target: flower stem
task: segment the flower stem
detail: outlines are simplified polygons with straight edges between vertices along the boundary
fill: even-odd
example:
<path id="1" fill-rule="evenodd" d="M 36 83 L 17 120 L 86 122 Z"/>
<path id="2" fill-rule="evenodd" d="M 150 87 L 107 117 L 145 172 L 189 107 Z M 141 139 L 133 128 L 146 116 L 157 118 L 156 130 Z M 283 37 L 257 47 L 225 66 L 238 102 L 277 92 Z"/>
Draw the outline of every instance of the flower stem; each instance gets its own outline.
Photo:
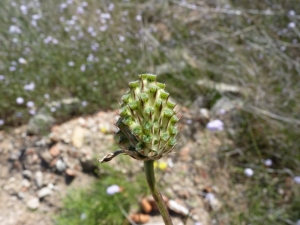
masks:
<path id="1" fill-rule="evenodd" d="M 165 225 L 173 225 L 168 210 L 164 201 L 156 185 L 154 170 L 154 161 L 152 160 L 148 161 L 144 161 L 144 167 L 146 179 L 149 187 L 151 191 L 153 197 L 161 214 L 164 221 Z"/>

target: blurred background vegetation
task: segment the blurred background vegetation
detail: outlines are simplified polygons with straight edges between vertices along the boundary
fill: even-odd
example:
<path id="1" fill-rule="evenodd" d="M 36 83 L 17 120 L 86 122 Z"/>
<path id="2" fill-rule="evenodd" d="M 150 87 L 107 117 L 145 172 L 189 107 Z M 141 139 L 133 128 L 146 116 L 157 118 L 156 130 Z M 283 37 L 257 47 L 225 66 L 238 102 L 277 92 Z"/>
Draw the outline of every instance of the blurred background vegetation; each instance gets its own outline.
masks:
<path id="1" fill-rule="evenodd" d="M 128 0 L 97 1 L 57 0 L 49 1 L 27 0 L 0 0 L 0 130 L 24 124 L 45 104 L 69 98 L 78 98 L 78 104 L 71 112 L 62 110 L 59 104 L 48 108 L 59 123 L 76 116 L 94 113 L 99 110 L 117 109 L 119 98 L 127 86 L 128 81 L 137 79 L 137 74 L 148 72 L 159 75 L 157 80 L 168 83 L 168 89 L 177 102 L 188 107 L 199 96 L 203 96 L 208 100 L 207 108 L 212 107 L 214 102 L 225 95 L 229 98 L 241 100 L 244 104 L 238 119 L 242 121 L 238 134 L 232 137 L 236 147 L 242 149 L 242 153 L 230 158 L 233 183 L 243 183 L 245 178 L 235 172 L 245 166 L 256 168 L 256 174 L 250 182 L 248 190 L 244 197 L 248 202 L 249 212 L 238 215 L 228 213 L 232 220 L 232 224 L 292 224 L 300 218 L 300 189 L 291 188 L 290 201 L 285 201 L 279 190 L 286 189 L 292 178 L 300 174 L 300 151 L 299 147 L 300 125 L 300 5 L 298 1 L 268 0 L 243 1 L 239 0 L 182 0 L 166 1 L 152 0 L 148 1 Z M 199 84 L 198 80 L 203 80 L 226 83 L 237 86 L 242 90 L 240 94 L 222 93 Z M 273 164 L 271 168 L 261 167 L 261 160 L 266 158 L 272 159 Z"/>

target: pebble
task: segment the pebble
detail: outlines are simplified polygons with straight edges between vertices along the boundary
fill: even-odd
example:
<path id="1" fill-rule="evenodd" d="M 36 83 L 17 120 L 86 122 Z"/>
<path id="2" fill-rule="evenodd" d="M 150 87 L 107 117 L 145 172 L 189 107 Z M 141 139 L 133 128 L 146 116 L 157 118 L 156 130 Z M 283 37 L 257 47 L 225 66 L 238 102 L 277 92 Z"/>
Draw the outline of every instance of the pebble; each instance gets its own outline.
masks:
<path id="1" fill-rule="evenodd" d="M 47 163 L 50 164 L 53 158 L 49 151 L 44 151 L 40 153 L 40 157 Z"/>
<path id="2" fill-rule="evenodd" d="M 52 146 L 49 150 L 50 154 L 54 157 L 56 157 L 60 154 L 60 150 L 58 144 L 56 144 Z"/>
<path id="3" fill-rule="evenodd" d="M 32 185 L 31 184 L 27 179 L 23 179 L 21 183 L 22 187 L 28 188 Z"/>
<path id="4" fill-rule="evenodd" d="M 55 164 L 56 168 L 59 172 L 61 172 L 65 171 L 66 167 L 66 165 L 62 159 L 58 159 Z"/>
<path id="5" fill-rule="evenodd" d="M 84 139 L 86 131 L 85 129 L 79 126 L 76 126 L 72 135 L 72 142 L 73 146 L 77 148 L 81 148 L 82 147 L 84 143 Z"/>
<path id="6" fill-rule="evenodd" d="M 150 220 L 150 216 L 147 214 L 134 214 L 130 216 L 132 220 L 136 223 L 142 224 L 146 223 Z"/>
<path id="7" fill-rule="evenodd" d="M 50 188 L 46 187 L 45 187 L 41 189 L 37 192 L 37 194 L 39 198 L 43 198 L 47 196 L 52 194 L 52 190 Z"/>
<path id="8" fill-rule="evenodd" d="M 69 168 L 67 170 L 66 168 L 66 173 L 68 176 L 75 177 L 76 175 L 75 171 Z"/>
<path id="9" fill-rule="evenodd" d="M 25 178 L 30 179 L 32 178 L 32 172 L 29 170 L 24 170 L 22 173 L 22 174 Z"/>
<path id="10" fill-rule="evenodd" d="M 143 210 L 145 213 L 149 213 L 152 209 L 152 207 L 147 198 L 143 198 L 141 202 L 141 206 Z"/>
<path id="11" fill-rule="evenodd" d="M 37 171 L 35 174 L 35 183 L 37 187 L 42 187 L 43 183 L 43 173 L 41 171 Z"/>
<path id="12" fill-rule="evenodd" d="M 32 199 L 28 200 L 26 204 L 29 209 L 34 210 L 35 210 L 39 207 L 40 203 L 38 198 L 34 197 L 35 198 L 30 198 Z"/>

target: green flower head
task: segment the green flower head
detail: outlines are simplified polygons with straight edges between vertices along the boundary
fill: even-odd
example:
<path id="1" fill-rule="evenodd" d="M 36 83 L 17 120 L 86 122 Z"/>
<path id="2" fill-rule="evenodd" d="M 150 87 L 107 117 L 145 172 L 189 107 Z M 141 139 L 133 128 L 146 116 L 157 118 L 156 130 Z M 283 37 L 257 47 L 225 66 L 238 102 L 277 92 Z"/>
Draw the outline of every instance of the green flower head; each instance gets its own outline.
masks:
<path id="1" fill-rule="evenodd" d="M 157 160 L 169 153 L 175 145 L 177 143 L 176 136 L 178 132 L 177 127 L 178 118 L 174 109 L 176 104 L 169 99 L 169 93 L 165 91 L 165 84 L 156 81 L 156 75 L 150 74 L 141 74 L 138 81 L 130 82 L 129 85 L 129 89 L 122 98 L 121 109 L 119 112 L 120 117 L 116 124 L 119 130 L 116 134 L 116 138 L 119 145 L 122 146 L 122 150 L 127 154 L 136 159 L 145 161 L 150 160 Z"/>

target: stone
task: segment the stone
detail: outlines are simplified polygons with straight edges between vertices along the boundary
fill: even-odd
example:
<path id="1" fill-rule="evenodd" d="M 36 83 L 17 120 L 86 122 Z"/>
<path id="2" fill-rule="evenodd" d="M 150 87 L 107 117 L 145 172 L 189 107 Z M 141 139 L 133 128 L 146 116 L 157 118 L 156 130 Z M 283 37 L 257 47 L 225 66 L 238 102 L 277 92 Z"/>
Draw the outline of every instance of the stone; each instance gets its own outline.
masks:
<path id="1" fill-rule="evenodd" d="M 32 185 L 31 184 L 27 179 L 23 179 L 21 182 L 21 186 L 25 188 L 28 188 Z"/>
<path id="2" fill-rule="evenodd" d="M 66 169 L 66 173 L 68 176 L 75 177 L 76 176 L 76 172 L 73 170 L 69 168 Z"/>
<path id="3" fill-rule="evenodd" d="M 43 173 L 41 171 L 37 171 L 34 176 L 35 183 L 38 188 L 42 187 L 43 183 Z"/>
<path id="4" fill-rule="evenodd" d="M 43 150 L 45 151 L 40 152 L 40 154 L 39 154 L 43 161 L 47 163 L 49 166 L 50 164 L 53 159 L 53 157 L 48 150 Z"/>
<path id="5" fill-rule="evenodd" d="M 34 197 L 32 198 L 29 200 L 28 200 L 26 204 L 29 209 L 34 210 L 35 210 L 39 207 L 40 203 L 38 198 Z"/>
<path id="6" fill-rule="evenodd" d="M 146 214 L 136 213 L 137 214 L 132 214 L 130 217 L 135 223 L 142 224 L 149 222 L 150 218 L 150 216 Z"/>
<path id="7" fill-rule="evenodd" d="M 41 189 L 37 192 L 37 194 L 40 199 L 52 194 L 52 190 L 50 188 L 46 187 L 45 187 Z"/>
<path id="8" fill-rule="evenodd" d="M 73 146 L 77 148 L 81 148 L 82 147 L 84 143 L 84 139 L 86 131 L 85 129 L 79 126 L 76 126 L 73 132 L 72 137 L 72 142 Z"/>
<path id="9" fill-rule="evenodd" d="M 66 167 L 66 165 L 62 159 L 58 159 L 55 164 L 56 168 L 59 172 L 61 172 L 65 171 Z"/>
<path id="10" fill-rule="evenodd" d="M 189 214 L 189 210 L 185 207 L 181 205 L 175 201 L 173 200 L 169 200 L 167 206 L 168 204 L 168 208 L 179 214 L 184 215 L 182 216 L 187 216 Z"/>
<path id="11" fill-rule="evenodd" d="M 50 154 L 54 157 L 56 157 L 60 154 L 60 150 L 58 144 L 56 144 L 52 146 L 49 150 Z"/>
<path id="12" fill-rule="evenodd" d="M 22 174 L 25 178 L 30 179 L 32 178 L 32 172 L 29 170 L 24 170 L 23 169 Z"/>
<path id="13" fill-rule="evenodd" d="M 140 203 L 142 208 L 145 213 L 147 213 L 151 212 L 152 208 L 151 204 L 150 203 L 147 198 L 143 198 L 141 201 L 141 203 Z"/>

